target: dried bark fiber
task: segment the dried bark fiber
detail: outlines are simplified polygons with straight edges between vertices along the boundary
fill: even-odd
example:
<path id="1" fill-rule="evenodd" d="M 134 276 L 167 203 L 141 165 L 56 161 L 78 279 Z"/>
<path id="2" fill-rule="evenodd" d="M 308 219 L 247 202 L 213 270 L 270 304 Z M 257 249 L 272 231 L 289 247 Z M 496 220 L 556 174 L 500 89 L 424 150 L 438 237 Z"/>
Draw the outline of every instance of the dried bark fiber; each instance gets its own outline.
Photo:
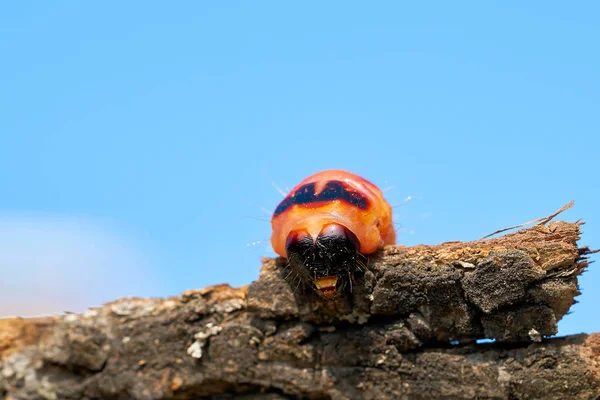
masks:
<path id="1" fill-rule="evenodd" d="M 388 247 L 370 260 L 369 270 L 357 278 L 350 296 L 330 302 L 320 301 L 313 292 L 299 289 L 280 259 L 264 259 L 260 278 L 247 287 L 234 289 L 224 285 L 186 292 L 181 296 L 164 299 L 122 299 L 87 312 L 40 319 L 0 319 L 0 399 L 177 399 L 220 398 L 269 399 L 308 398 L 317 399 L 600 399 L 600 334 L 543 339 L 556 333 L 556 323 L 568 311 L 578 293 L 577 277 L 587 266 L 588 247 L 579 248 L 580 223 L 557 222 L 522 230 L 499 238 L 466 243 L 454 242 L 434 246 Z M 497 343 L 475 344 L 477 338 L 495 338 Z"/>

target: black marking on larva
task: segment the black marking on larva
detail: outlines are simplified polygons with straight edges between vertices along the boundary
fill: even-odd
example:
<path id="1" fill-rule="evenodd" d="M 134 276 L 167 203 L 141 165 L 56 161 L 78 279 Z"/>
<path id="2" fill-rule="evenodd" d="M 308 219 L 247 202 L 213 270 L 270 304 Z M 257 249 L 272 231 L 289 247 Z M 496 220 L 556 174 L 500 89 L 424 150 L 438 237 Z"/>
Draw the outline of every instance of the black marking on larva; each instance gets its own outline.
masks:
<path id="1" fill-rule="evenodd" d="M 314 203 L 319 203 L 336 200 L 344 201 L 363 210 L 368 209 L 369 201 L 366 197 L 359 193 L 350 189 L 344 182 L 333 180 L 328 182 L 323 190 L 317 196 L 315 193 L 316 182 L 308 183 L 302 186 L 295 192 L 287 196 L 277 207 L 274 212 L 274 216 L 278 216 L 294 205 L 308 205 Z"/>

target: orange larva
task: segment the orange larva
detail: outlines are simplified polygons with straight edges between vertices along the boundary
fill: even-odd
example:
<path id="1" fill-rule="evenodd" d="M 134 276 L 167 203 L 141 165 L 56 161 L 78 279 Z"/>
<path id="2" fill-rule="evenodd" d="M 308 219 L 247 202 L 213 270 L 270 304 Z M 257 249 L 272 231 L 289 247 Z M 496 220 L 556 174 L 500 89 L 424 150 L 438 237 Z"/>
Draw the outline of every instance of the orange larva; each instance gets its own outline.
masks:
<path id="1" fill-rule="evenodd" d="M 395 244 L 396 236 L 392 221 L 392 209 L 377 186 L 358 175 L 342 170 L 325 170 L 310 176 L 293 188 L 274 211 L 271 222 L 272 226 L 271 244 L 275 252 L 288 260 L 289 266 L 306 282 L 311 283 L 322 297 L 331 298 L 335 296 L 341 283 L 348 279 L 352 279 L 352 275 L 360 269 L 361 257 L 373 253 L 385 245 Z"/>

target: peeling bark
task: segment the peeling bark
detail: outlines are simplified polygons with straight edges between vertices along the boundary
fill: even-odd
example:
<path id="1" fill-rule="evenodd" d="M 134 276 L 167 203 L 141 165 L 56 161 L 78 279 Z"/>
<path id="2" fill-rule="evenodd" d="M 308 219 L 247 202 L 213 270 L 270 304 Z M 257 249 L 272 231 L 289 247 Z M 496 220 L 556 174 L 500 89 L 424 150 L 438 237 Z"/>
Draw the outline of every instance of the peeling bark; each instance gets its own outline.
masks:
<path id="1" fill-rule="evenodd" d="M 473 399 L 595 399 L 600 398 L 600 334 L 547 339 L 556 333 L 556 323 L 568 311 L 578 293 L 577 277 L 587 266 L 588 247 L 578 248 L 580 223 L 557 222 L 521 230 L 503 237 L 466 243 L 454 242 L 431 246 L 389 246 L 370 260 L 368 270 L 356 278 L 351 295 L 324 302 L 311 290 L 298 286 L 281 259 L 265 259 L 259 279 L 248 286 L 234 289 L 222 284 L 167 299 L 122 299 L 85 313 L 38 319 L 0 319 L 0 399 L 185 399 L 208 398 L 280 399 L 297 398 L 328 399 Z M 494 338 L 496 343 L 474 344 L 479 338 Z"/>

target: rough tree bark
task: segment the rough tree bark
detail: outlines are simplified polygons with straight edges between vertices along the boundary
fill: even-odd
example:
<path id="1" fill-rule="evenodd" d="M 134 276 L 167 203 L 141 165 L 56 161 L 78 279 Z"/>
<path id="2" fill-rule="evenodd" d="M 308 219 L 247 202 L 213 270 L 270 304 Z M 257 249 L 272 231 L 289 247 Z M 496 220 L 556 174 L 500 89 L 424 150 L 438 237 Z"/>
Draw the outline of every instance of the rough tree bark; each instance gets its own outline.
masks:
<path id="1" fill-rule="evenodd" d="M 596 399 L 600 397 L 600 334 L 547 339 L 556 333 L 557 321 L 566 314 L 578 294 L 577 277 L 587 266 L 588 247 L 578 247 L 581 223 L 557 222 L 525 229 L 502 237 L 465 243 L 453 242 L 435 246 L 389 247 L 370 260 L 368 270 L 354 282 L 351 295 L 331 302 L 320 301 L 315 294 L 296 285 L 281 259 L 265 259 L 259 279 L 242 289 L 221 285 L 192 291 L 167 299 L 125 298 L 87 312 L 40 319 L 0 319 L 0 399 L 185 399 L 208 398 L 283 399 L 292 398 L 333 399 L 484 399 Z M 496 343 L 476 344 L 475 339 L 494 338 Z"/>

